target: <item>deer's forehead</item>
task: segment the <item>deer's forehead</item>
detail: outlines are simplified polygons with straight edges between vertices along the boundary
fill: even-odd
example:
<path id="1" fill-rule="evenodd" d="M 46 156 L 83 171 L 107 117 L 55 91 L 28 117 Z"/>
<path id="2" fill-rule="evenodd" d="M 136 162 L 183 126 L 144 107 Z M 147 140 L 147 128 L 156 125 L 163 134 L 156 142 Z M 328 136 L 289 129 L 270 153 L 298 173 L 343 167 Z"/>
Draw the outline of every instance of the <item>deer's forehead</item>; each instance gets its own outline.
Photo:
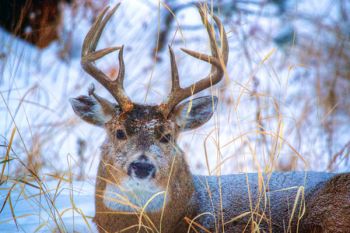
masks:
<path id="1" fill-rule="evenodd" d="M 128 120 L 124 122 L 124 126 L 128 134 L 149 134 L 161 134 L 165 131 L 171 128 L 171 123 L 166 120 L 160 119 L 150 119 L 152 120 L 146 119 L 148 120 L 140 119 L 135 119 L 133 120 Z"/>
<path id="2" fill-rule="evenodd" d="M 135 106 L 132 111 L 121 115 L 117 117 L 111 122 L 113 128 L 117 128 L 123 126 L 126 130 L 129 135 L 136 134 L 144 133 L 151 134 L 161 134 L 166 131 L 174 128 L 175 124 L 170 120 L 165 119 L 161 113 L 159 112 L 157 107 L 151 106 Z"/>

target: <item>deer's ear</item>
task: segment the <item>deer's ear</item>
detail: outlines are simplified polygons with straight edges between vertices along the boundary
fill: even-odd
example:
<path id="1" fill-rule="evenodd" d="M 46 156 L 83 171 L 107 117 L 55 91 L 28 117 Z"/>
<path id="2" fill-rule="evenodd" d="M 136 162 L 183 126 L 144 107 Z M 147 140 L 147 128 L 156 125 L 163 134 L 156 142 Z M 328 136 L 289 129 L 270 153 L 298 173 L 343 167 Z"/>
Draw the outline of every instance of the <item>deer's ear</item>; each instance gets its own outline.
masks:
<path id="1" fill-rule="evenodd" d="M 208 121 L 212 116 L 216 108 L 218 100 L 216 96 L 206 96 L 197 98 L 184 102 L 177 106 L 174 110 L 171 117 L 173 118 L 179 127 L 183 130 L 187 130 L 194 129 L 202 125 Z"/>
<path id="2" fill-rule="evenodd" d="M 102 126 L 113 117 L 113 113 L 117 115 L 117 112 L 116 105 L 112 105 L 108 108 L 105 107 L 107 106 L 102 106 L 100 102 L 96 101 L 95 98 L 88 96 L 83 95 L 76 98 L 71 98 L 70 101 L 72 107 L 74 111 L 79 117 L 85 121 L 94 125 L 101 126 Z"/>

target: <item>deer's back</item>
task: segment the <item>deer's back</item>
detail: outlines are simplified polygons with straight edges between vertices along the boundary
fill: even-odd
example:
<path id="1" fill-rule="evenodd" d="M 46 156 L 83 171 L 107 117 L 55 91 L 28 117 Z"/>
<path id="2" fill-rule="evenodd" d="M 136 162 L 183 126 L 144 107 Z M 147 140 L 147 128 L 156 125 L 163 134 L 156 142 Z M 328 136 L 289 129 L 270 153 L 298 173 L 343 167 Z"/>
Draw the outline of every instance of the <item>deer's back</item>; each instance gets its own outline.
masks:
<path id="1" fill-rule="evenodd" d="M 276 172 L 269 176 L 263 174 L 263 179 L 259 179 L 257 174 L 252 173 L 248 174 L 244 174 L 228 175 L 219 177 L 211 176 L 194 176 L 194 181 L 196 193 L 194 199 L 196 210 L 194 216 L 207 213 L 198 218 L 199 223 L 206 228 L 212 231 L 222 232 L 223 228 L 228 232 L 250 232 L 252 224 L 252 219 L 262 229 L 274 232 L 296 232 L 297 218 L 303 214 L 304 206 L 299 204 L 310 199 L 317 190 L 321 190 L 329 180 L 337 174 L 329 173 L 306 172 Z M 350 175 L 347 175 L 347 187 L 350 187 Z M 208 213 L 215 213 L 215 218 L 214 216 Z M 224 227 L 222 222 L 225 222 Z M 346 203 L 349 204 L 350 200 Z"/>

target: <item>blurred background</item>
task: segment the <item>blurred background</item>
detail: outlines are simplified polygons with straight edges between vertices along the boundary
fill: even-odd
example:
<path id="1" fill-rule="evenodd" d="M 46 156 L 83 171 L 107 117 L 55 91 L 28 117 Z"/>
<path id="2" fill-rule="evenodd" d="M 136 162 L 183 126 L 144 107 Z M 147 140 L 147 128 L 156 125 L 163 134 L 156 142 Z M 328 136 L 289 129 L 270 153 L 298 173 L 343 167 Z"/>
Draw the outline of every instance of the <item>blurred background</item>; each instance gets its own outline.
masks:
<path id="1" fill-rule="evenodd" d="M 306 170 L 338 172 L 350 170 L 350 1 L 342 0 L 225 0 L 208 1 L 166 0 L 135 0 L 124 1 L 105 29 L 98 47 L 102 48 L 125 44 L 124 57 L 126 65 L 125 90 L 132 100 L 139 103 L 159 104 L 166 98 L 170 90 L 170 62 L 167 45 L 171 45 L 175 51 L 182 86 L 187 86 L 207 75 L 211 66 L 181 52 L 181 47 L 205 53 L 210 53 L 208 36 L 198 14 L 195 4 L 206 4 L 210 13 L 218 16 L 224 24 L 229 42 L 230 52 L 226 75 L 220 83 L 196 96 L 215 95 L 219 97 L 219 105 L 213 118 L 203 127 L 182 134 L 178 140 L 193 173 L 217 175 L 244 172 L 260 172 Z M 105 137 L 103 129 L 89 125 L 74 115 L 69 103 L 69 98 L 87 94 L 88 85 L 94 83 L 98 94 L 111 99 L 110 94 L 83 71 L 80 65 L 82 41 L 97 15 L 106 5 L 114 5 L 120 1 L 64 0 L 1 0 L 0 5 L 0 232 L 51 232 L 59 226 L 63 233 L 71 222 L 75 231 L 86 232 L 87 225 L 92 233 L 91 220 L 94 215 L 94 183 L 99 156 L 99 148 Z M 113 53 L 96 62 L 104 72 L 113 77 L 118 73 L 117 54 Z"/>
<path id="2" fill-rule="evenodd" d="M 200 79 L 209 72 L 211 66 L 182 53 L 180 47 L 209 53 L 209 42 L 205 29 L 201 23 L 195 4 L 207 4 L 210 12 L 216 15 L 223 21 L 229 41 L 230 52 L 226 75 L 221 83 L 197 95 L 201 96 L 211 94 L 219 97 L 219 106 L 211 121 L 199 129 L 182 134 L 178 142 L 185 152 L 192 171 L 198 174 L 226 174 L 235 172 L 308 170 L 325 171 L 350 171 L 350 2 L 345 0 L 233 0 L 199 1 L 173 0 L 164 1 L 148 0 L 124 1 L 105 29 L 99 44 L 100 48 L 125 44 L 124 58 L 126 65 L 126 76 L 125 87 L 131 99 L 137 103 L 158 104 L 167 97 L 170 87 L 170 64 L 167 44 L 172 45 L 176 54 L 182 86 L 187 86 Z M 97 94 L 111 98 L 105 90 L 83 71 L 80 65 L 80 53 L 83 39 L 98 13 L 107 5 L 114 5 L 119 1 L 65 0 L 58 1 L 24 0 L 2 0 L 0 4 L 0 164 L 2 179 L 23 179 L 38 176 L 60 177 L 70 173 L 74 179 L 93 181 L 99 157 L 99 147 L 104 139 L 103 129 L 89 125 L 75 116 L 69 104 L 69 98 L 85 94 L 90 83 L 95 83 Z M 112 77 L 118 73 L 117 54 L 111 54 L 99 61 L 97 65 Z"/>

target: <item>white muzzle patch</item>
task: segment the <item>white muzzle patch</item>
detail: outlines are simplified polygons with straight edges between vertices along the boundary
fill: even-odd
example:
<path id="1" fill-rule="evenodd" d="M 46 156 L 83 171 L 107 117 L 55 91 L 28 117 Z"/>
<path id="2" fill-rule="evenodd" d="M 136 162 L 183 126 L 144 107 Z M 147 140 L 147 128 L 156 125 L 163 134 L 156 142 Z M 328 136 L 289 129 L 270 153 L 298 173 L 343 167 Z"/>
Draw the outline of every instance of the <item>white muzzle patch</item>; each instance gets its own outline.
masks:
<path id="1" fill-rule="evenodd" d="M 111 184 L 107 184 L 104 192 L 103 201 L 104 205 L 108 208 L 115 211 L 120 212 L 140 212 L 143 208 L 147 212 L 157 212 L 161 210 L 166 203 L 164 203 L 165 194 L 165 190 L 161 189 L 159 186 L 155 185 L 153 181 L 147 180 L 136 180 L 131 178 L 127 178 L 122 182 L 120 186 L 115 185 Z"/>

